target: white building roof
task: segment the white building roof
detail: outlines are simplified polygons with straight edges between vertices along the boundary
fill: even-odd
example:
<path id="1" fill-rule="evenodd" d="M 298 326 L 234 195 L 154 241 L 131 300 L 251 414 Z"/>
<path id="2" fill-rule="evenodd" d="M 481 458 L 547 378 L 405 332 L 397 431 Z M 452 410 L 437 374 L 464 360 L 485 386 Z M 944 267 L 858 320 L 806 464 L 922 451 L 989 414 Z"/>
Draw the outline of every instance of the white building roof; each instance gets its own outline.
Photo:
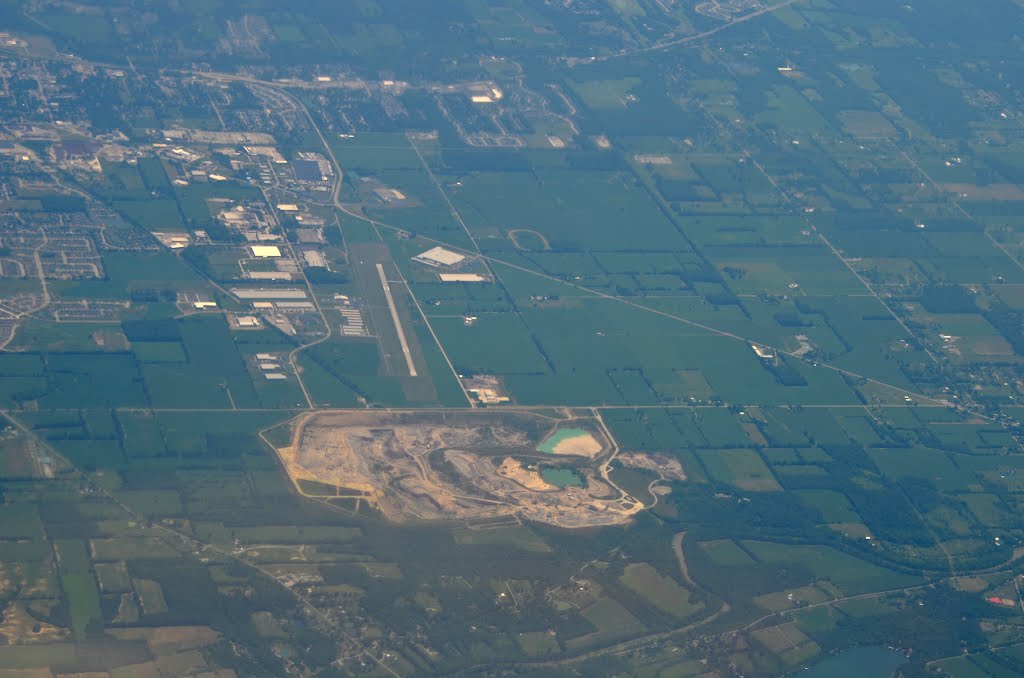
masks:
<path id="1" fill-rule="evenodd" d="M 282 256 L 280 250 L 277 246 L 262 245 L 255 245 L 250 247 L 251 250 L 254 257 L 265 258 L 274 258 Z"/>
<path id="2" fill-rule="evenodd" d="M 465 256 L 441 247 L 435 247 L 414 257 L 416 260 L 433 265 L 452 266 L 464 260 Z"/>
<path id="3" fill-rule="evenodd" d="M 290 288 L 258 289 L 243 288 L 231 288 L 231 292 L 240 299 L 253 300 L 268 300 L 283 299 L 300 300 L 308 298 L 305 290 Z"/>

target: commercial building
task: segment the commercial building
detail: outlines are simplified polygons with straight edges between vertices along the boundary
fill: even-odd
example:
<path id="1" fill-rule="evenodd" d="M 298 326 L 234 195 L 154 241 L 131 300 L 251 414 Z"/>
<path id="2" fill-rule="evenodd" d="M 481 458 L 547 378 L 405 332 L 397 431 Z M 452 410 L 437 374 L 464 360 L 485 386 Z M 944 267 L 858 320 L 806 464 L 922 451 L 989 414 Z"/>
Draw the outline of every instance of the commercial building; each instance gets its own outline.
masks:
<path id="1" fill-rule="evenodd" d="M 314 267 L 327 267 L 327 262 L 322 253 L 315 250 L 307 250 L 302 253 L 307 266 Z"/>
<path id="2" fill-rule="evenodd" d="M 254 245 L 249 247 L 253 256 L 259 258 L 276 258 L 281 257 L 280 249 L 276 246 L 264 245 Z"/>
<path id="3" fill-rule="evenodd" d="M 305 290 L 292 288 L 268 289 L 256 288 L 231 288 L 231 293 L 240 299 L 247 300 L 304 300 L 308 297 Z"/>
<path id="4" fill-rule="evenodd" d="M 446 249 L 442 247 L 435 247 L 414 257 L 413 260 L 418 262 L 437 267 L 451 267 L 460 263 L 466 259 L 466 256 L 457 253 Z"/>

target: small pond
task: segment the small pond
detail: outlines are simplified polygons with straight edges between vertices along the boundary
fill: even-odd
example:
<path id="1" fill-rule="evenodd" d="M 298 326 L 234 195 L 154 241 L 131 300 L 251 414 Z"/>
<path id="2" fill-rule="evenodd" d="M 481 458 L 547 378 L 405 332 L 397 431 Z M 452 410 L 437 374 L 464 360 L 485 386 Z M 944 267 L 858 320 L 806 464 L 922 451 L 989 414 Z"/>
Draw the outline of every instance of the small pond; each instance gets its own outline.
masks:
<path id="1" fill-rule="evenodd" d="M 576 428 L 567 428 L 558 430 L 536 447 L 538 451 L 549 454 L 554 454 L 557 446 L 564 441 L 583 436 L 589 435 L 588 431 Z"/>
<path id="2" fill-rule="evenodd" d="M 540 472 L 542 479 L 547 482 L 558 487 L 579 486 L 583 486 L 583 478 L 571 469 L 565 468 L 543 468 Z"/>

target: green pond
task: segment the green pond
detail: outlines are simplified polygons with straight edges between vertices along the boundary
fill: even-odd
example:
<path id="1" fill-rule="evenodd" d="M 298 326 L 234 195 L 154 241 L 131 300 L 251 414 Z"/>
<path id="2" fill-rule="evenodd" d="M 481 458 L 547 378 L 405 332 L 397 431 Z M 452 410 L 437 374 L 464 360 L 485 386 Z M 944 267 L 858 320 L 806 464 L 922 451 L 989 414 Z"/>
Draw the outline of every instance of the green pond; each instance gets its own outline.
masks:
<path id="1" fill-rule="evenodd" d="M 566 440 L 581 436 L 587 435 L 589 432 L 585 430 L 576 428 L 568 428 L 558 430 L 540 444 L 537 448 L 538 451 L 549 454 L 554 454 L 555 447 L 560 443 Z"/>
<path id="2" fill-rule="evenodd" d="M 558 487 L 577 486 L 582 486 L 584 480 L 577 473 L 570 469 L 564 468 L 545 468 L 540 471 L 541 478 L 547 482 Z"/>

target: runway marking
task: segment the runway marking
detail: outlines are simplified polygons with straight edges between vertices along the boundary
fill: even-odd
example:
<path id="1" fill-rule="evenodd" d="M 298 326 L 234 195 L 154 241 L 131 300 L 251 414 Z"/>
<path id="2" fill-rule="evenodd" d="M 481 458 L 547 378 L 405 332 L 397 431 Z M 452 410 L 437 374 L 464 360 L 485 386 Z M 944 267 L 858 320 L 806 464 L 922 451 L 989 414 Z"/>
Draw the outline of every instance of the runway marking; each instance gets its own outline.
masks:
<path id="1" fill-rule="evenodd" d="M 398 336 L 401 346 L 408 368 L 410 376 L 416 377 L 417 373 L 407 341 L 388 282 L 385 275 L 383 265 L 377 262 L 376 266 L 387 302 Z"/>

